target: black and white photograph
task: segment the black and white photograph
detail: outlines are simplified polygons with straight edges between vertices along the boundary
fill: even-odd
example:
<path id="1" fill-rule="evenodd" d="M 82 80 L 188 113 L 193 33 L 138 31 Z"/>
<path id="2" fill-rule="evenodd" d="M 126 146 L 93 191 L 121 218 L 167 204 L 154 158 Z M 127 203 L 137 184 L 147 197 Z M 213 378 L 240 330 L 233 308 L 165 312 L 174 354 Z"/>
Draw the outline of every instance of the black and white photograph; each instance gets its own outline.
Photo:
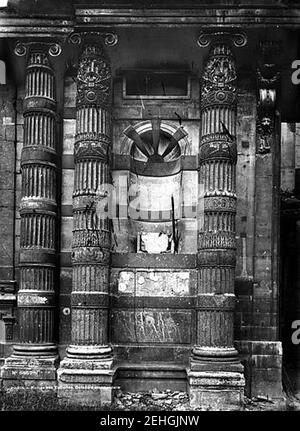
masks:
<path id="1" fill-rule="evenodd" d="M 154 428 L 203 429 L 202 420 L 213 412 L 229 415 L 243 413 L 243 422 L 261 412 L 300 412 L 300 0 L 0 0 L 0 416 L 17 417 L 20 412 L 41 412 L 81 418 L 83 430 L 85 414 L 94 418 L 89 430 Z"/>

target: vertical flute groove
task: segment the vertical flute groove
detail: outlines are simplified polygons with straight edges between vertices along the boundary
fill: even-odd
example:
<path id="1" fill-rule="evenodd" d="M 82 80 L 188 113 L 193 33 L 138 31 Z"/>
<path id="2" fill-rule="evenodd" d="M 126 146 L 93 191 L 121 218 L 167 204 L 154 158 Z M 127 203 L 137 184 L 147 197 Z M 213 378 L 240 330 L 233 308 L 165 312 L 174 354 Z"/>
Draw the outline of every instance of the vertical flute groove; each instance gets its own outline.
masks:
<path id="1" fill-rule="evenodd" d="M 32 344 L 38 344 L 46 355 L 48 344 L 54 345 L 54 308 L 55 288 L 54 284 L 55 264 L 54 256 L 56 247 L 55 240 L 56 214 L 57 216 L 56 187 L 57 163 L 56 159 L 55 124 L 56 108 L 54 87 L 55 83 L 52 69 L 43 45 L 39 44 L 32 47 L 28 57 L 25 85 L 24 112 L 24 142 L 21 161 L 22 175 L 22 194 L 20 206 L 21 225 L 20 238 L 20 287 L 18 295 L 20 341 L 26 347 L 27 355 Z M 36 349 L 29 354 L 36 355 L 40 352 Z M 53 355 L 53 348 L 49 349 L 49 356 Z"/>
<path id="2" fill-rule="evenodd" d="M 83 51 L 79 59 L 79 65 L 77 77 L 76 120 L 76 132 L 74 152 L 75 170 L 74 174 L 72 260 L 73 268 L 72 293 L 72 349 L 66 351 L 74 358 L 74 346 L 80 351 L 81 346 L 105 346 L 106 352 L 111 349 L 108 345 L 108 317 L 109 291 L 108 280 L 109 276 L 110 232 L 108 226 L 108 214 L 102 212 L 97 214 L 97 198 L 103 199 L 102 194 L 107 192 L 108 152 L 112 137 L 105 131 L 111 130 L 108 123 L 111 119 L 109 114 L 111 101 L 111 77 L 110 66 L 100 45 L 88 44 L 83 47 Z M 97 224 L 97 216 L 102 220 Z"/>
<path id="3" fill-rule="evenodd" d="M 203 192 L 201 198 L 204 202 L 203 224 L 199 219 L 198 234 L 198 247 L 199 279 L 197 297 L 197 337 L 196 344 L 193 350 L 193 357 L 197 360 L 206 348 L 231 348 L 234 352 L 233 343 L 234 279 L 236 254 L 235 231 L 236 196 L 235 191 L 235 168 L 237 155 L 235 134 L 236 112 L 236 82 L 235 61 L 230 47 L 226 44 L 221 42 L 213 45 L 206 61 L 202 78 L 201 97 L 201 135 L 199 155 L 199 175 L 200 181 L 203 185 Z M 217 73 L 220 67 L 224 71 L 223 75 Z"/>

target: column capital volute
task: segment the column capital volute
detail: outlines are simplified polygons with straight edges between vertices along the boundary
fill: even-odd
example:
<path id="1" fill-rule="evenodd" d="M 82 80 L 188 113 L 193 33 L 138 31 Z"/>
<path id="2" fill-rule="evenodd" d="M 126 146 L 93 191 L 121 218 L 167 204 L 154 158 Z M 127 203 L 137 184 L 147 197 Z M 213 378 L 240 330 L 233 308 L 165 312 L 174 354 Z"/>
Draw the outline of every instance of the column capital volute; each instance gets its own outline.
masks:
<path id="1" fill-rule="evenodd" d="M 67 39 L 70 44 L 77 46 L 81 46 L 85 44 L 96 44 L 103 43 L 107 46 L 115 46 L 118 42 L 118 36 L 115 32 L 111 31 L 76 31 L 78 32 L 73 32 L 69 35 Z"/>
<path id="2" fill-rule="evenodd" d="M 219 43 L 228 44 L 238 48 L 243 47 L 247 44 L 247 36 L 244 32 L 236 31 L 237 32 L 218 30 L 211 30 L 207 31 L 204 31 L 200 33 L 197 39 L 197 43 L 201 48 L 205 48 L 212 44 Z"/>
<path id="3" fill-rule="evenodd" d="M 40 40 L 34 41 L 19 40 L 15 43 L 14 50 L 15 55 L 20 57 L 25 56 L 30 52 L 45 53 L 47 56 L 48 54 L 52 57 L 56 57 L 60 55 L 62 51 L 61 45 L 57 40 L 43 41 L 45 40 L 39 41 Z"/>

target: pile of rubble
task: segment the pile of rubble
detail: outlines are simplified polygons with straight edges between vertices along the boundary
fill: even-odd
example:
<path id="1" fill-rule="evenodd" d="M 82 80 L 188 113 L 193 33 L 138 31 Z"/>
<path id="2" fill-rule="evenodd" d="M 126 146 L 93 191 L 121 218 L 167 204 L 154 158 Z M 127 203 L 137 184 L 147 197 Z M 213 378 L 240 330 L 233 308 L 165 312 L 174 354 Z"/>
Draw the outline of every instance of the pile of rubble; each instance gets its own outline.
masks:
<path id="1" fill-rule="evenodd" d="M 191 409 L 189 402 L 189 398 L 186 392 L 173 391 L 169 390 L 163 391 L 154 390 L 150 392 L 139 392 L 137 393 L 123 392 L 118 388 L 115 393 L 114 402 L 112 406 L 113 410 L 140 411 L 177 411 L 202 410 L 200 407 L 196 409 Z M 295 399 L 289 402 L 284 398 L 280 400 L 273 400 L 268 397 L 259 396 L 251 399 L 245 397 L 244 405 L 240 410 L 249 411 L 261 411 L 300 410 L 300 402 L 295 403 Z"/>
<path id="2" fill-rule="evenodd" d="M 135 393 L 123 392 L 118 389 L 115 394 L 114 403 L 114 408 L 117 410 L 129 410 L 142 411 L 146 410 L 151 411 L 168 410 L 172 411 L 189 410 L 189 399 L 187 393 L 185 392 L 174 391 L 168 390 L 161 392 L 154 390 L 150 392 L 143 392 Z"/>

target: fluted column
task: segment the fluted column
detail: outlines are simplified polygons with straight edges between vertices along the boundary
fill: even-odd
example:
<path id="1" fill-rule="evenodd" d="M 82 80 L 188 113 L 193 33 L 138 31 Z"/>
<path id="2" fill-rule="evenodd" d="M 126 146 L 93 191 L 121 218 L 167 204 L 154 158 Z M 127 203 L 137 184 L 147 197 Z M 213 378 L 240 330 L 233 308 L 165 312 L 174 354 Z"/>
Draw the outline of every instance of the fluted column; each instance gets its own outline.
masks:
<path id="1" fill-rule="evenodd" d="M 89 355 L 102 358 L 111 357 L 111 348 L 108 344 L 108 310 L 109 300 L 108 291 L 110 247 L 109 217 L 105 207 L 101 207 L 101 200 L 105 200 L 108 193 L 109 176 L 108 153 L 110 142 L 110 107 L 111 77 L 110 68 L 100 45 L 86 45 L 80 58 L 77 79 L 77 102 L 76 133 L 74 154 L 75 162 L 75 172 L 73 202 L 73 238 L 72 251 L 73 273 L 72 298 L 72 344 L 67 351 L 69 357 L 79 357 Z"/>
<path id="2" fill-rule="evenodd" d="M 226 372 L 230 369 L 225 365 L 237 363 L 239 367 L 229 370 L 241 372 L 241 368 L 238 363 L 237 352 L 234 347 L 233 326 L 235 297 L 234 292 L 235 266 L 236 256 L 235 231 L 236 203 L 236 163 L 237 159 L 236 136 L 236 76 L 235 61 L 230 46 L 221 42 L 213 45 L 206 60 L 202 77 L 201 94 L 201 136 L 199 152 L 199 205 L 198 228 L 198 265 L 199 271 L 196 312 L 197 322 L 196 343 L 192 351 L 191 364 L 191 370 L 202 371 Z M 205 382 L 206 389 L 214 384 L 225 390 L 232 385 L 226 383 L 225 376 L 216 382 L 214 373 L 211 373 L 211 382 Z"/>
<path id="3" fill-rule="evenodd" d="M 236 199 L 236 177 L 235 173 L 237 156 L 236 143 L 236 75 L 234 59 L 230 48 L 224 44 L 217 44 L 211 50 L 207 60 L 202 78 L 201 103 L 201 137 L 199 155 L 199 172 L 202 195 L 203 209 L 198 227 L 198 253 L 199 279 L 197 303 L 197 343 L 193 351 L 194 359 L 212 357 L 222 358 L 236 356 L 237 352 L 233 347 L 234 278 L 236 254 L 235 233 Z"/>
<path id="4" fill-rule="evenodd" d="M 21 377 L 27 379 L 55 379 L 55 371 L 57 356 L 57 347 L 55 343 L 54 324 L 55 315 L 56 239 L 57 200 L 56 189 L 57 171 L 56 126 L 57 118 L 55 92 L 55 77 L 48 56 L 47 45 L 37 44 L 31 44 L 27 62 L 24 105 L 24 142 L 21 159 L 22 183 L 22 192 L 19 211 L 21 219 L 20 234 L 20 280 L 18 296 L 18 315 L 19 341 L 14 347 L 13 355 L 6 360 L 1 376 L 6 379 Z"/>
<path id="5" fill-rule="evenodd" d="M 99 42 L 85 43 L 80 57 L 77 77 L 76 124 L 76 132 L 74 153 L 75 167 L 73 202 L 73 234 L 72 253 L 73 277 L 71 298 L 72 302 L 72 343 L 67 349 L 67 357 L 62 361 L 59 373 L 59 397 L 67 397 L 68 390 L 75 391 L 71 384 L 91 383 L 94 388 L 85 389 L 85 395 L 80 397 L 79 402 L 90 402 L 97 392 L 99 403 L 109 402 L 111 398 L 112 368 L 112 351 L 108 337 L 109 301 L 110 230 L 109 207 L 110 178 L 108 161 L 111 139 L 111 73 L 109 63 Z M 85 370 L 85 374 L 81 376 L 75 369 Z M 101 400 L 105 391 L 105 401 Z"/>
<path id="6" fill-rule="evenodd" d="M 20 288 L 18 296 L 20 339 L 21 344 L 14 346 L 15 354 L 46 355 L 56 353 L 56 346 L 54 342 L 54 318 L 56 223 L 57 208 L 56 197 L 56 177 L 57 173 L 56 148 L 56 122 L 55 79 L 46 53 L 39 48 L 30 52 L 27 68 L 24 107 L 24 144 L 21 161 L 22 177 L 22 197 L 20 207 L 21 225 L 20 238 Z"/>

